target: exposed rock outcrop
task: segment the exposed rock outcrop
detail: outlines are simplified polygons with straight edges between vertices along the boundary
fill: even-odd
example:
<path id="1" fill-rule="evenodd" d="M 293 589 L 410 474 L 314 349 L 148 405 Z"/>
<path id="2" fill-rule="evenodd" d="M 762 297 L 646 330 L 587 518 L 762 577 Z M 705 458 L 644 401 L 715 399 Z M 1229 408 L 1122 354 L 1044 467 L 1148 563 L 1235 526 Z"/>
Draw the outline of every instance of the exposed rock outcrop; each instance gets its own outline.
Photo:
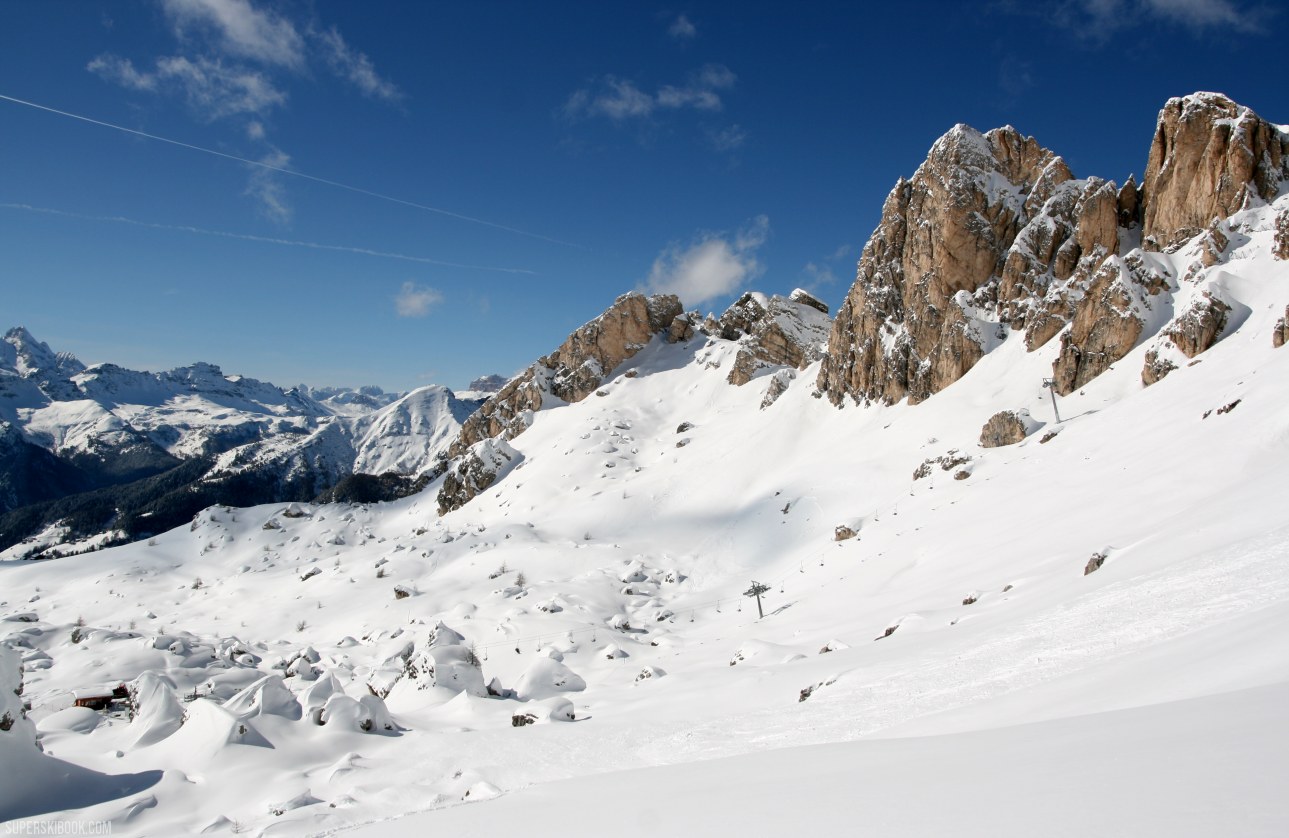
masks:
<path id="1" fill-rule="evenodd" d="M 1019 411 L 1001 411 L 992 416 L 982 428 L 979 440 L 980 447 L 989 448 L 1006 446 L 1021 442 L 1038 425 L 1030 417 L 1026 410 Z"/>
<path id="2" fill-rule="evenodd" d="M 983 134 L 960 124 L 939 140 L 911 180 L 901 180 L 886 199 L 880 224 L 863 251 L 855 283 L 838 313 L 818 381 L 819 388 L 838 406 L 849 396 L 860 401 L 921 401 L 957 380 L 971 368 L 999 338 L 1004 325 L 1028 330 L 1031 349 L 1055 335 L 1072 314 L 1069 300 L 1081 290 L 1070 285 L 1089 278 L 1106 256 L 1117 251 L 1119 214 L 1134 215 L 1133 196 L 1100 179 L 1076 180 L 1062 159 L 1009 126 Z"/>
<path id="3" fill-rule="evenodd" d="M 1273 253 L 1276 259 L 1289 260 L 1289 208 L 1281 211 L 1277 214 Z"/>
<path id="4" fill-rule="evenodd" d="M 1144 180 L 1143 242 L 1147 248 L 1164 249 L 1197 235 L 1214 218 L 1225 218 L 1246 207 L 1251 199 L 1271 200 L 1289 173 L 1289 137 L 1248 109 L 1217 93 L 1199 93 L 1169 100 L 1161 110 Z"/>
<path id="5" fill-rule="evenodd" d="M 464 454 L 455 460 L 447 472 L 437 497 L 439 515 L 461 508 L 481 492 L 487 489 L 506 471 L 518 463 L 521 455 L 503 439 L 484 439 L 474 445 Z"/>
<path id="6" fill-rule="evenodd" d="M 1231 306 L 1207 290 L 1194 299 L 1186 310 L 1169 325 L 1165 332 L 1166 337 L 1190 359 L 1212 347 L 1217 341 L 1225 327 Z"/>
<path id="7" fill-rule="evenodd" d="M 1158 381 L 1177 368 L 1180 359 L 1175 353 L 1190 359 L 1210 349 L 1220 338 L 1227 324 L 1231 306 L 1210 290 L 1206 290 L 1197 295 L 1182 313 L 1178 316 L 1161 332 L 1156 344 L 1147 352 L 1142 373 L 1143 384 L 1148 386 Z"/>
<path id="8" fill-rule="evenodd" d="M 1203 234 L 1183 281 L 1199 281 L 1206 271 L 1226 259 L 1232 236 L 1223 219 L 1253 204 L 1273 199 L 1289 175 L 1289 134 L 1220 94 L 1199 93 L 1167 102 L 1160 114 L 1143 186 L 1131 178 L 1121 188 L 1097 178 L 1075 179 L 1063 160 L 1009 126 L 981 134 L 961 124 L 942 137 L 910 180 L 900 180 L 887 198 L 880 223 L 864 249 L 855 282 L 836 317 L 818 379 L 818 389 L 839 407 L 849 398 L 861 402 L 921 401 L 960 378 L 1011 330 L 1022 330 L 1031 352 L 1060 334 L 1062 343 L 1053 369 L 1057 393 L 1069 394 L 1110 367 L 1162 323 L 1178 279 L 1149 253 Z M 1178 329 L 1176 346 L 1210 346 L 1220 310 L 1212 307 Z M 1143 375 L 1157 380 L 1175 363 L 1157 350 Z M 1289 213 L 1277 217 L 1277 249 L 1289 259 Z M 1130 249 L 1138 223 L 1145 238 L 1144 249 Z"/>
<path id="9" fill-rule="evenodd" d="M 797 289 L 787 298 L 777 295 L 769 297 L 753 292 L 745 293 L 724 313 L 716 324 L 720 338 L 740 342 L 740 348 L 727 380 L 737 386 L 745 385 L 761 369 L 778 366 L 802 369 L 822 356 L 832 323 L 827 314 L 827 306 L 804 291 Z"/>
<path id="10" fill-rule="evenodd" d="M 462 424 L 461 433 L 448 449 L 450 461 L 438 498 L 439 514 L 455 510 L 496 481 L 498 475 L 519 456 L 505 441 L 520 435 L 530 425 L 534 413 L 546 404 L 547 397 L 569 403 L 578 402 L 595 392 L 614 369 L 645 347 L 655 335 L 664 334 L 673 342 L 693 336 L 691 317 L 684 315 L 679 299 L 673 295 L 646 296 L 635 291 L 619 297 L 609 309 L 571 334 L 561 346 L 529 367 L 525 372 L 509 381 Z M 484 444 L 497 439 L 496 445 Z"/>
<path id="11" fill-rule="evenodd" d="M 1289 306 L 1286 306 L 1285 316 L 1279 318 L 1273 328 L 1272 339 L 1274 348 L 1279 348 L 1289 341 Z"/>
<path id="12" fill-rule="evenodd" d="M 1135 347 L 1140 339 L 1145 325 L 1144 313 L 1152 308 L 1152 299 L 1170 288 L 1170 278 L 1163 270 L 1144 259 L 1138 251 L 1125 258 L 1113 257 L 1107 260 L 1097 272 L 1077 310 L 1071 327 L 1061 335 L 1061 350 L 1053 366 L 1054 389 L 1061 395 L 1068 395 L 1108 369 Z"/>
<path id="13" fill-rule="evenodd" d="M 473 445 L 485 439 L 500 437 L 510 440 L 527 428 L 533 412 L 542 408 L 545 393 L 566 402 L 578 402 L 598 389 L 606 375 L 645 346 L 654 335 L 665 332 L 673 342 L 693 333 L 687 317 L 680 327 L 673 326 L 684 314 L 679 299 L 673 295 L 646 296 L 633 292 L 619 297 L 609 309 L 571 334 L 558 349 L 538 361 L 505 385 L 463 424 L 460 434 L 449 450 L 450 457 L 460 457 Z"/>

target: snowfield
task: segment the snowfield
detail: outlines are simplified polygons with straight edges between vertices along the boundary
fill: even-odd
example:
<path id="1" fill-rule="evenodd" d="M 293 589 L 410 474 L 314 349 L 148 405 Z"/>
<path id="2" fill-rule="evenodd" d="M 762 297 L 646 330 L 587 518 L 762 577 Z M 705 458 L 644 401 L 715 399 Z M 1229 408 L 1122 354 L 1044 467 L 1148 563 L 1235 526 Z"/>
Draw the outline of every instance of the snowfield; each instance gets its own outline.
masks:
<path id="1" fill-rule="evenodd" d="M 383 505 L 211 507 L 186 526 L 148 541 L 56 561 L 0 563 L 0 677 L 6 679 L 3 711 L 21 716 L 9 683 L 21 675 L 31 716 L 0 737 L 0 819 L 110 821 L 114 835 L 287 834 L 425 835 L 460 830 L 540 835 L 772 834 L 826 829 L 864 835 L 1283 835 L 1289 833 L 1289 519 L 1289 349 L 1272 347 L 1271 330 L 1289 303 L 1289 267 L 1269 257 L 1274 211 L 1262 207 L 1232 218 L 1232 244 L 1221 263 L 1186 280 L 1191 247 L 1156 257 L 1174 276 L 1173 309 L 1216 285 L 1232 306 L 1231 322 L 1214 348 L 1143 389 L 1143 358 L 1168 316 L 1153 317 L 1136 350 L 1054 408 L 1046 388 L 1059 340 L 1027 354 L 1022 333 L 1011 333 L 961 380 L 919 405 L 833 407 L 813 392 L 817 363 L 794 377 L 780 399 L 760 409 L 772 368 L 740 388 L 725 382 L 739 344 L 703 336 L 673 346 L 657 338 L 583 402 L 544 409 L 510 445 L 519 455 L 503 477 L 459 511 L 436 516 L 436 482 L 420 495 Z M 1034 429 L 1022 443 L 982 449 L 980 427 L 999 410 L 1028 410 Z M 99 712 L 72 705 L 122 686 L 134 695 Z M 764 618 L 745 590 L 763 582 Z M 416 413 L 396 419 L 415 435 Z"/>

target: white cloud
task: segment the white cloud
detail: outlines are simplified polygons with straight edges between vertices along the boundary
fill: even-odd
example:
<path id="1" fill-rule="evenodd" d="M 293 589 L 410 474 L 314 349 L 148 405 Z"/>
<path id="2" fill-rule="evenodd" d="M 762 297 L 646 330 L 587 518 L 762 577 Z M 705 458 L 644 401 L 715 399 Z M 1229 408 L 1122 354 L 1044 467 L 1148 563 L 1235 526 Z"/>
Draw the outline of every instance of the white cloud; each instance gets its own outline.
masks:
<path id="1" fill-rule="evenodd" d="M 736 75 L 725 65 L 713 63 L 704 66 L 691 78 L 691 85 L 711 89 L 728 89 L 733 87 L 737 79 Z"/>
<path id="2" fill-rule="evenodd" d="M 769 235 L 769 219 L 763 215 L 757 217 L 731 238 L 725 235 L 705 234 L 686 247 L 674 243 L 655 259 L 645 285 L 650 292 L 675 294 L 689 307 L 732 293 L 746 281 L 760 275 L 764 269 L 755 254 Z"/>
<path id="3" fill-rule="evenodd" d="M 291 22 L 273 13 L 254 8 L 248 0 L 162 0 L 163 9 L 174 25 L 177 34 L 183 39 L 192 29 L 213 33 L 218 39 L 220 47 L 228 54 L 268 64 L 300 69 L 305 64 L 305 49 L 304 40 Z"/>
<path id="4" fill-rule="evenodd" d="M 820 265 L 814 262 L 808 262 L 801 271 L 806 284 L 802 286 L 807 290 L 812 290 L 820 286 L 836 284 L 837 278 L 830 267 L 826 265 Z"/>
<path id="5" fill-rule="evenodd" d="M 287 96 L 264 73 L 237 66 L 226 66 L 222 61 L 201 57 L 194 60 L 181 56 L 158 58 L 156 74 L 160 80 L 176 84 L 194 109 L 205 118 L 209 120 L 242 114 L 261 114 L 285 103 Z"/>
<path id="6" fill-rule="evenodd" d="M 156 75 L 139 72 L 130 60 L 105 53 L 93 59 L 87 66 L 87 70 L 106 80 L 134 90 L 149 91 L 155 90 L 157 83 Z"/>
<path id="7" fill-rule="evenodd" d="M 246 133 L 248 138 L 252 140 L 262 140 L 265 136 L 265 130 L 263 124 L 256 120 L 251 120 L 246 127 Z"/>
<path id="8" fill-rule="evenodd" d="M 1136 27 L 1163 24 L 1179 25 L 1197 32 L 1222 29 L 1249 33 L 1265 31 L 1267 22 L 1275 13 L 1265 4 L 1260 2 L 1250 3 L 1243 0 L 1069 0 L 1042 4 L 1001 0 L 995 7 L 1013 13 L 1042 16 L 1073 32 L 1082 40 L 1104 44 L 1114 35 Z"/>
<path id="9" fill-rule="evenodd" d="M 432 308 L 443 300 L 441 293 L 431 287 L 419 285 L 411 281 L 405 281 L 395 299 L 395 308 L 399 317 L 423 317 L 429 314 Z"/>
<path id="10" fill-rule="evenodd" d="M 273 11 L 257 9 L 249 0 L 159 0 L 181 44 L 177 55 L 156 58 L 153 70 L 139 70 L 131 60 L 106 53 L 90 62 L 87 69 L 104 79 L 132 90 L 158 93 L 179 91 L 206 121 L 239 114 L 261 114 L 287 101 L 283 85 L 292 77 L 308 74 L 307 58 L 325 63 L 337 76 L 358 88 L 364 95 L 388 102 L 398 102 L 403 96 L 394 84 L 377 73 L 370 57 L 350 47 L 335 26 L 323 32 L 310 27 L 308 44 L 292 22 Z M 250 129 L 252 139 L 259 139 L 255 129 Z"/>
<path id="11" fill-rule="evenodd" d="M 685 14 L 680 14 L 672 23 L 668 29 L 668 34 L 674 39 L 680 41 L 692 40 L 697 34 L 697 30 L 695 26 L 688 18 Z"/>
<path id="12" fill-rule="evenodd" d="M 1215 28 L 1230 28 L 1240 31 L 1251 31 L 1262 17 L 1261 13 L 1254 11 L 1242 11 L 1227 0 L 1143 0 L 1147 12 L 1196 29 Z"/>
<path id="13" fill-rule="evenodd" d="M 325 60 L 336 75 L 347 80 L 359 89 L 366 96 L 388 102 L 399 102 L 402 98 L 402 94 L 394 84 L 378 75 L 370 59 L 364 53 L 353 50 L 344 40 L 336 28 L 315 34 L 318 41 L 321 45 Z"/>
<path id="14" fill-rule="evenodd" d="M 293 209 L 287 199 L 285 187 L 278 173 L 262 168 L 255 168 L 251 174 L 244 194 L 257 200 L 261 214 L 279 224 L 287 224 L 293 216 Z M 260 163 L 278 168 L 286 168 L 290 162 L 290 156 L 275 148 L 260 159 Z"/>
<path id="15" fill-rule="evenodd" d="M 224 64 L 221 60 L 202 57 L 192 59 L 182 56 L 169 56 L 158 58 L 152 71 L 144 72 L 136 69 L 130 60 L 105 53 L 87 64 L 87 69 L 104 79 L 131 89 L 149 92 L 176 91 L 184 97 L 199 117 L 207 121 L 244 114 L 263 114 L 284 103 L 287 97 L 265 74 L 245 67 Z"/>
<path id="16" fill-rule="evenodd" d="M 723 105 L 719 96 L 714 90 L 688 86 L 681 88 L 670 86 L 661 87 L 656 96 L 656 102 L 659 107 L 670 108 L 679 108 L 690 107 L 699 110 L 719 111 Z"/>
<path id="17" fill-rule="evenodd" d="M 633 82 L 607 75 L 603 80 L 601 92 L 593 97 L 586 91 L 578 91 L 569 101 L 569 107 L 574 108 L 580 103 L 588 114 L 605 116 L 614 121 L 619 121 L 635 117 L 646 117 L 653 112 L 655 105 L 653 97 L 638 88 Z"/>
<path id="18" fill-rule="evenodd" d="M 716 151 L 725 152 L 733 151 L 743 146 L 747 138 L 746 132 L 737 123 L 718 130 L 709 130 L 707 134 L 709 142 Z"/>
<path id="19" fill-rule="evenodd" d="M 719 64 L 708 64 L 692 74 L 685 85 L 663 85 L 653 94 L 642 89 L 630 80 L 608 75 L 594 82 L 590 87 L 577 90 L 566 100 L 563 111 L 566 116 L 575 118 L 581 116 L 603 116 L 615 122 L 648 118 L 660 109 L 674 110 L 689 109 L 714 112 L 722 110 L 723 104 L 719 92 L 733 87 L 738 77 L 727 67 Z"/>

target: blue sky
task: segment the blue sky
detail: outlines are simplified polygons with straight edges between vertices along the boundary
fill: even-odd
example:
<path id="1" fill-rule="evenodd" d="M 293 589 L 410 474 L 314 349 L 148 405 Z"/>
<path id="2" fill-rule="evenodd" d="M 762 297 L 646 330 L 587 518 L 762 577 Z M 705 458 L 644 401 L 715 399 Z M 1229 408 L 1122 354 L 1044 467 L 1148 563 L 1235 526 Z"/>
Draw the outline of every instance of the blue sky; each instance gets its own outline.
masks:
<path id="1" fill-rule="evenodd" d="M 83 359 L 156 370 L 201 360 L 282 385 L 462 386 L 478 374 L 516 372 L 632 288 L 679 290 L 691 307 L 719 311 L 742 289 L 781 293 L 806 286 L 835 308 L 850 286 L 857 257 L 896 178 L 911 174 L 936 138 L 958 121 L 983 129 L 1011 123 L 1065 157 L 1075 173 L 1121 180 L 1143 170 L 1157 111 L 1169 97 L 1200 90 L 1222 91 L 1274 121 L 1289 121 L 1289 101 L 1273 62 L 1287 19 L 1273 4 L 1227 0 L 1088 0 L 1064 2 L 783 3 L 268 2 L 262 0 L 10 1 L 0 5 L 0 182 L 0 326 L 24 324 L 42 339 Z"/>

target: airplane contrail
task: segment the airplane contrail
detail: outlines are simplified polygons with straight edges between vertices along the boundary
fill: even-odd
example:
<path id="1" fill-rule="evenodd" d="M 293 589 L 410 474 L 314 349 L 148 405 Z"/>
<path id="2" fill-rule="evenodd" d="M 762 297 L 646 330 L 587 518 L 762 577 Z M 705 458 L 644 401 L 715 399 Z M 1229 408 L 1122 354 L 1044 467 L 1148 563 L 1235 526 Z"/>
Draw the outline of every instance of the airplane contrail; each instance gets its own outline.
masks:
<path id="1" fill-rule="evenodd" d="M 149 139 L 216 156 L 278 173 L 308 180 L 359 194 L 464 221 L 564 246 L 582 249 L 581 245 L 443 209 L 398 198 L 328 179 L 184 142 L 137 130 L 2 94 L 0 99 L 39 110 Z"/>
<path id="2" fill-rule="evenodd" d="M 17 203 L 0 203 L 0 208 L 31 212 L 89 221 L 117 223 L 152 229 L 174 231 L 262 243 L 348 253 L 420 263 L 453 268 L 527 275 L 536 275 L 536 271 L 520 268 L 464 264 L 424 257 L 357 247 L 278 238 L 209 229 L 186 225 L 174 225 L 145 221 L 119 216 L 95 216 Z"/>

